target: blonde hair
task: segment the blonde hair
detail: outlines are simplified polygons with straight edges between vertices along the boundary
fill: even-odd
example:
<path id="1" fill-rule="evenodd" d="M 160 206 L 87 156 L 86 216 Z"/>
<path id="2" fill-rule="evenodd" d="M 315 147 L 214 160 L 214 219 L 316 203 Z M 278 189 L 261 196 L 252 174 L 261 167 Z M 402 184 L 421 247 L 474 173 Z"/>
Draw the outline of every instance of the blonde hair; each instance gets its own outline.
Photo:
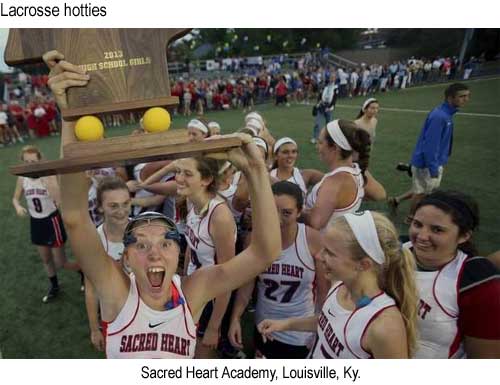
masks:
<path id="1" fill-rule="evenodd" d="M 28 153 L 33 154 L 37 154 L 38 158 L 38 160 L 40 160 L 44 157 L 43 156 L 40 150 L 36 146 L 32 145 L 27 145 L 22 148 L 20 153 L 20 157 L 23 162 L 24 159 L 24 155 Z"/>
<path id="2" fill-rule="evenodd" d="M 381 289 L 394 299 L 402 315 L 406 330 L 408 351 L 409 357 L 412 357 L 416 348 L 417 334 L 417 316 L 418 294 L 415 279 L 415 261 L 413 256 L 410 251 L 401 247 L 397 230 L 389 219 L 382 214 L 371 211 L 375 224 L 378 237 L 385 256 L 385 263 L 382 265 L 374 264 L 377 273 L 378 283 Z M 346 240 L 351 252 L 358 261 L 367 256 L 359 244 L 345 218 L 339 217 L 334 222 L 333 226 L 340 231 L 347 235 Z"/>

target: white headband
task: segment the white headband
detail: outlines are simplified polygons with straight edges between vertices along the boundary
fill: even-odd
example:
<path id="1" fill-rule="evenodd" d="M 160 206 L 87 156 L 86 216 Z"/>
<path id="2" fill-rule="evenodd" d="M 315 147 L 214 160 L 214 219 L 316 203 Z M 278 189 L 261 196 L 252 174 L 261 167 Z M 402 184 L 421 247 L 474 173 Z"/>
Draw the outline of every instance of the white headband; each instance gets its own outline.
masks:
<path id="1" fill-rule="evenodd" d="M 207 126 L 197 119 L 193 119 L 188 123 L 187 127 L 190 128 L 194 128 L 199 130 L 206 134 L 208 133 L 208 128 Z"/>
<path id="2" fill-rule="evenodd" d="M 232 166 L 231 162 L 227 161 L 226 161 L 219 170 L 218 174 L 221 175 Z"/>
<path id="3" fill-rule="evenodd" d="M 347 139 L 341 129 L 339 125 L 338 120 L 335 120 L 327 124 L 326 129 L 328 133 L 332 139 L 338 146 L 347 151 L 351 151 L 353 150 Z"/>
<path id="4" fill-rule="evenodd" d="M 371 98 L 367 99 L 363 104 L 362 107 L 362 111 L 363 111 L 367 108 L 370 103 L 374 102 L 378 102 L 377 99 L 373 98 Z"/>
<path id="5" fill-rule="evenodd" d="M 264 121 L 262 117 L 259 113 L 255 112 L 249 112 L 245 117 L 245 122 L 247 122 L 251 119 L 255 119 L 259 121 L 262 125 L 264 125 Z"/>
<path id="6" fill-rule="evenodd" d="M 368 210 L 362 212 L 345 214 L 344 217 L 349 225 L 356 239 L 362 248 L 370 258 L 380 265 L 384 264 L 385 260 L 385 255 L 380 244 L 373 217 L 370 211 Z"/>
<path id="7" fill-rule="evenodd" d="M 258 120 L 254 118 L 251 118 L 246 121 L 246 128 L 247 128 L 253 131 L 257 136 L 263 128 L 263 124 Z"/>
<path id="8" fill-rule="evenodd" d="M 277 141 L 276 142 L 274 146 L 273 153 L 276 154 L 280 147 L 285 144 L 289 143 L 293 144 L 297 147 L 298 147 L 296 142 L 292 139 L 288 137 L 285 137 L 281 138 Z"/>
<path id="9" fill-rule="evenodd" d="M 264 149 L 267 156 L 268 151 L 268 147 L 267 144 L 262 138 L 258 137 L 254 137 L 252 138 L 255 144 L 260 147 Z"/>
<path id="10" fill-rule="evenodd" d="M 220 125 L 216 122 L 213 121 L 208 123 L 208 128 L 218 128 L 219 130 L 221 129 Z"/>

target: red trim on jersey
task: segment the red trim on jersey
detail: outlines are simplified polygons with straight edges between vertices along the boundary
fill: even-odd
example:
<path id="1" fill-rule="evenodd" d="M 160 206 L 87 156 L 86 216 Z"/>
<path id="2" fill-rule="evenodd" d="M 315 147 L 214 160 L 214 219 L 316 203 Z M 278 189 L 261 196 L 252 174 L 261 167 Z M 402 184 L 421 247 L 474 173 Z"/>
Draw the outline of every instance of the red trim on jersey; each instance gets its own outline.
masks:
<path id="1" fill-rule="evenodd" d="M 462 333 L 457 321 L 457 332 L 449 349 L 448 354 L 448 358 L 452 358 L 456 354 L 460 347 L 462 340 Z"/>
<path id="2" fill-rule="evenodd" d="M 306 265 L 300 256 L 297 245 L 298 243 L 297 241 L 299 237 L 300 231 L 300 226 L 297 222 L 297 231 L 296 238 L 294 244 L 297 257 L 304 267 L 311 271 L 315 272 L 315 268 L 311 268 Z M 307 236 L 306 227 L 304 227 L 304 233 L 306 240 L 306 247 L 309 248 L 309 246 L 307 243 Z M 311 254 L 311 256 L 314 260 L 314 258 Z"/>
<path id="3" fill-rule="evenodd" d="M 183 311 L 185 328 L 188 335 L 196 340 L 196 336 L 194 336 L 190 333 L 187 322 L 186 311 L 186 305 L 188 309 L 192 320 L 192 314 L 188 304 L 187 303 L 186 299 L 184 297 L 184 303 L 182 306 Z M 172 279 L 171 284 L 172 282 L 172 300 L 174 303 L 178 303 L 179 301 L 180 296 L 180 292 L 176 285 L 174 281 Z"/>
<path id="4" fill-rule="evenodd" d="M 336 212 L 342 212 L 350 209 L 356 205 L 359 200 L 362 200 L 362 198 L 358 198 L 358 192 L 359 188 L 357 185 L 355 176 L 359 176 L 361 174 L 354 174 L 348 171 L 341 171 L 331 175 L 327 176 L 324 180 L 326 180 L 326 178 L 331 177 L 337 175 L 341 173 L 346 173 L 352 176 L 354 180 L 356 187 L 356 191 L 354 199 L 352 203 L 347 206 L 343 208 L 335 209 L 334 210 L 331 215 L 332 215 Z M 320 186 L 317 191 L 316 198 L 317 199 L 320 190 L 322 186 Z"/>
<path id="5" fill-rule="evenodd" d="M 367 330 L 372 321 L 382 312 L 387 309 L 393 307 L 397 307 L 395 303 L 394 305 L 389 305 L 381 309 L 372 316 L 366 325 L 362 333 L 360 340 L 360 346 L 362 349 L 364 351 L 372 357 L 370 358 L 373 358 L 373 354 L 372 353 L 367 351 L 363 348 L 362 341 Z"/>
<path id="6" fill-rule="evenodd" d="M 208 218 L 207 231 L 210 237 L 211 237 L 210 227 L 212 216 L 216 209 L 221 205 L 225 203 L 226 202 L 220 202 L 216 204 L 209 214 Z M 209 246 L 215 248 L 215 245 L 209 245 L 208 243 L 204 242 L 202 238 L 200 236 L 200 240 Z M 200 223 L 199 227 L 201 226 L 201 222 L 203 221 L 200 221 Z"/>
<path id="7" fill-rule="evenodd" d="M 312 288 L 313 302 L 315 306 L 316 310 L 318 308 L 316 302 L 317 298 L 316 297 L 317 282 L 317 275 L 315 275 L 315 276 L 312 283 Z"/>
<path id="8" fill-rule="evenodd" d="M 455 261 L 458 256 L 455 257 L 455 258 L 450 261 L 440 268 L 438 273 L 435 278 L 432 287 L 432 293 L 435 300 L 438 305 L 443 312 L 451 318 L 458 318 L 447 311 L 444 308 L 441 304 L 436 294 L 435 290 L 437 281 L 444 268 L 446 267 L 450 264 Z M 464 260 L 461 267 L 460 268 L 459 276 L 462 274 L 463 268 L 465 264 L 465 260 Z M 456 283 L 457 287 L 456 286 L 457 293 L 457 306 L 458 304 L 458 288 L 459 282 L 458 279 Z"/>
<path id="9" fill-rule="evenodd" d="M 54 232 L 56 237 L 56 241 L 54 245 L 51 247 L 56 247 L 56 248 L 60 247 L 64 244 L 62 234 L 58 217 L 57 218 L 57 215 L 51 218 Z"/>
<path id="10" fill-rule="evenodd" d="M 348 318 L 344 326 L 344 330 L 343 331 L 345 343 L 347 348 L 356 358 L 361 359 L 362 357 L 357 356 L 351 349 L 349 345 L 346 333 L 346 330 L 350 320 L 358 310 L 365 308 L 366 307 L 361 307 L 355 309 Z M 382 291 L 379 293 L 371 298 L 371 302 L 376 298 L 385 293 Z M 372 317 L 368 322 L 368 325 L 375 317 L 375 316 L 379 314 L 382 309 L 375 313 Z M 360 346 L 366 353 L 371 355 L 371 353 L 365 351 L 362 346 L 361 342 L 362 338 L 362 336 L 361 335 L 360 342 Z M 395 305 L 391 305 L 389 306 L 393 306 Z M 340 302 L 339 305 L 340 307 Z"/>
<path id="11" fill-rule="evenodd" d="M 186 307 L 183 303 L 183 309 L 185 328 L 188 335 L 196 340 L 196 332 L 194 333 L 195 335 L 191 334 L 191 333 L 188 327 L 187 321 L 186 308 Z M 190 315 L 192 320 L 192 314 L 189 310 Z M 197 328 L 198 327 L 196 323 L 195 328 Z M 187 306 L 188 308 L 189 309 L 189 306 Z"/>
<path id="12" fill-rule="evenodd" d="M 137 315 L 140 303 L 140 295 L 139 290 L 137 284 L 137 282 L 135 282 L 137 291 L 137 306 L 135 312 L 133 316 L 127 325 L 126 325 L 121 329 L 120 330 L 113 333 L 109 333 L 109 336 L 112 336 L 122 332 L 123 331 L 130 326 L 135 319 Z M 110 322 L 114 322 L 114 319 L 113 321 Z"/>
<path id="13" fill-rule="evenodd" d="M 108 330 L 108 322 L 101 320 L 101 324 L 103 336 L 104 342 L 104 350 L 106 358 L 107 358 L 106 348 L 107 344 Z"/>

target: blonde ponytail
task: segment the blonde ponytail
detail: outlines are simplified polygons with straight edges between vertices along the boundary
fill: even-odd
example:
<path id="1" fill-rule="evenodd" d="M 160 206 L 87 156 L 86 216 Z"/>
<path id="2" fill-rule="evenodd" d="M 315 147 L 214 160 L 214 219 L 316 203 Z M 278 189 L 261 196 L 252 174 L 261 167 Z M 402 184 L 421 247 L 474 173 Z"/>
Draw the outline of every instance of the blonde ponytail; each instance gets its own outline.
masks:
<path id="1" fill-rule="evenodd" d="M 381 288 L 390 296 L 394 299 L 402 315 L 406 329 L 408 350 L 409 357 L 412 357 L 415 351 L 417 342 L 417 317 L 418 295 L 415 279 L 415 261 L 413 256 L 410 251 L 402 248 L 399 239 L 397 231 L 391 221 L 381 214 L 372 212 L 375 222 L 380 243 L 385 255 L 386 260 L 378 276 Z"/>
<path id="2" fill-rule="evenodd" d="M 389 219 L 383 215 L 377 212 L 371 211 L 374 220 L 379 241 L 385 256 L 385 263 L 382 265 L 374 264 L 379 286 L 385 293 L 394 299 L 403 319 L 406 331 L 408 351 L 408 356 L 412 357 L 416 349 L 417 339 L 417 316 L 418 294 L 415 279 L 415 261 L 413 255 L 407 250 L 402 249 L 397 230 Z M 341 217 L 335 220 L 333 225 L 337 229 L 349 235 L 349 246 L 354 258 L 361 259 L 367 256 L 357 241 L 345 218 Z"/>

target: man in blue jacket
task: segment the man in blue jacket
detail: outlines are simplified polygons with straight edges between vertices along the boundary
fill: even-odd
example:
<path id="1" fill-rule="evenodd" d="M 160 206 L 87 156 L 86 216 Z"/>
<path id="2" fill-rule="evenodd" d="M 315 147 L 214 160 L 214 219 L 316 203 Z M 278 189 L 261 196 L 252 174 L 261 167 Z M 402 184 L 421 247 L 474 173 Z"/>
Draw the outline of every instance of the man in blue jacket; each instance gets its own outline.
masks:
<path id="1" fill-rule="evenodd" d="M 412 198 L 412 208 L 410 212 L 413 213 L 416 204 L 421 200 L 424 195 L 433 191 L 439 187 L 442 178 L 443 168 L 452 152 L 453 138 L 453 115 L 457 112 L 459 108 L 463 108 L 469 100 L 470 96 L 470 92 L 467 86 L 461 83 L 454 83 L 447 87 L 444 94 L 445 100 L 442 104 L 433 109 L 427 116 L 411 158 L 412 191 L 398 197 L 389 198 L 389 204 L 395 209 L 403 199 Z"/>

